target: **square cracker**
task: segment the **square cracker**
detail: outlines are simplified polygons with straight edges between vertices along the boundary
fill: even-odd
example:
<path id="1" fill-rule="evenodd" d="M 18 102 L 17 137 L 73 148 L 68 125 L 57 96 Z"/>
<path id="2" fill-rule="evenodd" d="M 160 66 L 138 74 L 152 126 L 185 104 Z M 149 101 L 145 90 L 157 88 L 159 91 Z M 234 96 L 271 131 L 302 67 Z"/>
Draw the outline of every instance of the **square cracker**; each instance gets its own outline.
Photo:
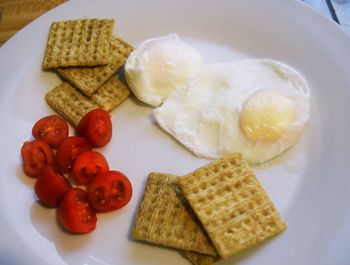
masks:
<path id="1" fill-rule="evenodd" d="M 81 19 L 79 20 L 73 20 L 54 22 L 51 25 L 47 44 L 43 62 L 43 68 L 47 69 L 72 66 L 89 66 L 104 65 L 109 62 L 109 51 L 114 20 L 110 19 Z"/>
<path id="2" fill-rule="evenodd" d="M 261 185 L 247 163 L 240 154 L 235 154 L 214 161 L 180 178 L 179 183 L 189 203 L 201 222 L 221 258 L 226 258 L 238 252 L 281 232 L 286 228 L 285 224 Z"/>
<path id="3" fill-rule="evenodd" d="M 138 210 L 133 230 L 133 239 L 138 240 L 184 250 L 193 251 L 205 254 L 216 255 L 216 253 L 204 232 L 195 220 L 181 197 L 178 188 L 178 177 L 169 174 L 151 173 L 148 178 L 141 204 Z"/>
<path id="4" fill-rule="evenodd" d="M 114 74 L 118 71 L 120 67 L 124 65 L 126 60 L 133 49 L 132 46 L 127 43 L 118 37 L 112 36 L 110 47 L 109 60 L 108 64 L 104 66 L 88 67 L 70 67 L 57 69 L 58 74 L 86 95 L 89 96 L 93 93 L 103 84 Z"/>
<path id="5" fill-rule="evenodd" d="M 68 121 L 72 126 L 76 128 L 80 120 L 85 114 L 91 110 L 100 107 L 95 103 L 86 97 L 69 84 L 65 82 L 60 85 L 49 91 L 45 96 L 47 102 L 54 110 Z"/>
<path id="6" fill-rule="evenodd" d="M 119 79 L 115 74 L 96 91 L 92 94 L 90 98 L 104 110 L 108 112 L 109 112 L 119 105 L 128 98 L 131 92 L 130 91 L 128 87 L 121 81 Z"/>

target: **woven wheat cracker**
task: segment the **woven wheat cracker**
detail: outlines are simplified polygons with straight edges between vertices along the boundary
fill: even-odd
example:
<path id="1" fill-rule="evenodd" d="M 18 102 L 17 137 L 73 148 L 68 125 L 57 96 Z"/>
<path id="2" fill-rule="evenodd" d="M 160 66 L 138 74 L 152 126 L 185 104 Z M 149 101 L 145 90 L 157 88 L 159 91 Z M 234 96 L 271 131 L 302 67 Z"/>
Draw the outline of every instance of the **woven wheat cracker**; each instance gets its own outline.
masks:
<path id="1" fill-rule="evenodd" d="M 114 75 L 106 82 L 96 91 L 92 94 L 90 98 L 104 110 L 108 112 L 109 112 L 119 105 L 129 97 L 130 93 L 130 91 L 128 87 L 121 81 L 120 81 L 118 77 Z"/>
<path id="2" fill-rule="evenodd" d="M 89 96 L 93 93 L 100 87 L 114 74 L 119 70 L 119 68 L 125 64 L 125 62 L 133 48 L 127 43 L 118 37 L 114 36 L 113 35 L 110 47 L 109 60 L 108 64 L 104 66 L 88 67 L 77 67 L 61 68 L 57 70 L 58 74 L 86 95 Z"/>
<path id="3" fill-rule="evenodd" d="M 151 243 L 158 244 L 178 249 L 199 252 L 199 253 L 215 255 L 215 251 L 201 228 L 190 213 L 182 199 L 178 189 L 178 177 L 169 174 L 151 173 L 148 178 L 142 201 L 137 213 L 136 219 L 133 230 L 133 238 L 136 240 L 145 241 Z"/>
<path id="4" fill-rule="evenodd" d="M 179 251 L 180 254 L 185 258 L 193 265 L 209 265 L 213 264 L 214 260 L 214 257 L 209 255 L 202 254 L 190 251 Z"/>
<path id="5" fill-rule="evenodd" d="M 114 20 L 110 19 L 83 19 L 79 20 L 73 20 L 54 22 L 51 25 L 43 62 L 43 68 L 48 69 L 61 67 L 78 66 L 91 66 L 104 65 L 109 62 L 109 55 L 110 45 Z"/>
<path id="6" fill-rule="evenodd" d="M 282 219 L 246 161 L 242 159 L 241 154 L 236 154 L 220 159 L 219 159 L 188 174 L 180 178 L 179 183 L 190 205 L 197 215 L 216 249 L 218 253 L 222 258 L 226 258 L 236 253 L 241 250 L 252 246 L 284 230 L 286 226 Z"/>
<path id="7" fill-rule="evenodd" d="M 98 105 L 83 95 L 73 87 L 69 84 L 65 82 L 51 90 L 46 94 L 45 98 L 47 102 L 55 111 L 66 119 L 72 126 L 76 128 L 81 118 L 88 112 L 93 109 L 98 108 Z"/>

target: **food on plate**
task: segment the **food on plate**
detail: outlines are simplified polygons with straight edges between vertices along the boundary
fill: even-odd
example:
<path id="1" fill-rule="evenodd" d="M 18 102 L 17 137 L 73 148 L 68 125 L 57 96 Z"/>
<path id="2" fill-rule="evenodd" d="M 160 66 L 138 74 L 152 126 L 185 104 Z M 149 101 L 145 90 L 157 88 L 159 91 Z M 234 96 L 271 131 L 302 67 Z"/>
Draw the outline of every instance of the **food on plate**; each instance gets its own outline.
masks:
<path id="1" fill-rule="evenodd" d="M 72 86 L 66 82 L 65 82 L 51 90 L 47 93 L 45 97 L 46 101 L 55 111 L 69 122 L 72 126 L 76 128 L 79 122 L 83 116 L 91 110 L 99 107 L 98 105 L 88 98 L 82 94 Z"/>
<path id="2" fill-rule="evenodd" d="M 23 167 L 25 174 L 29 176 L 34 178 L 38 177 L 41 172 L 45 166 L 50 166 L 54 164 L 55 160 L 54 154 L 50 146 L 43 140 L 39 139 L 36 139 L 32 141 L 25 141 L 21 149 L 21 155 L 23 163 Z"/>
<path id="3" fill-rule="evenodd" d="M 53 148 L 57 148 L 59 144 L 62 140 L 63 139 L 68 136 L 68 125 L 66 121 L 59 116 L 57 115 L 51 115 L 44 117 L 37 121 L 34 125 L 32 129 L 32 133 L 33 137 L 37 139 L 41 139 L 45 141 Z"/>
<path id="4" fill-rule="evenodd" d="M 202 58 L 200 53 L 183 41 L 175 34 L 146 40 L 140 44 L 140 46 L 131 53 L 125 64 L 125 75 L 127 83 L 129 87 L 138 99 L 147 104 L 154 106 L 158 106 L 166 99 L 170 92 L 185 85 L 189 80 L 196 75 L 202 63 Z"/>
<path id="5" fill-rule="evenodd" d="M 211 264 L 218 258 L 226 258 L 280 233 L 286 229 L 286 225 L 247 162 L 243 158 L 241 154 L 236 153 L 213 161 L 183 176 L 179 177 L 167 174 L 151 173 L 148 178 L 141 203 L 138 209 L 133 229 L 133 239 L 175 248 L 193 264 Z"/>
<path id="6" fill-rule="evenodd" d="M 309 88 L 304 78 L 294 69 L 277 61 L 265 59 L 260 60 L 250 59 L 228 63 L 214 64 L 205 66 L 195 78 L 186 86 L 173 91 L 165 101 L 162 106 L 154 110 L 155 119 L 162 128 L 195 154 L 200 157 L 210 158 L 214 159 L 237 152 L 242 153 L 246 160 L 252 164 L 264 162 L 280 154 L 298 141 L 309 118 Z"/>
<path id="7" fill-rule="evenodd" d="M 148 177 L 142 200 L 137 212 L 136 219 L 133 228 L 133 239 L 174 248 L 178 250 L 189 251 L 194 251 L 197 253 L 216 255 L 216 253 L 200 224 L 189 209 L 189 205 L 184 198 L 178 185 L 179 177 L 169 174 L 155 173 L 151 173 Z"/>
<path id="8" fill-rule="evenodd" d="M 129 202 L 132 196 L 132 186 L 127 176 L 119 171 L 112 170 L 107 172 L 101 173 L 96 176 L 88 186 L 87 189 L 88 197 L 92 207 L 96 212 L 107 212 L 122 208 Z"/>
<path id="9" fill-rule="evenodd" d="M 57 207 L 65 194 L 72 188 L 68 180 L 64 176 L 60 174 L 51 166 L 46 166 L 41 172 L 35 184 L 35 192 L 40 201 L 47 206 L 52 207 Z"/>
<path id="10" fill-rule="evenodd" d="M 130 201 L 132 194 L 132 186 L 128 178 L 122 173 L 118 171 L 110 171 L 107 161 L 101 153 L 92 151 L 92 147 L 98 147 L 106 145 L 112 138 L 112 124 L 108 112 L 126 100 L 130 93 L 129 88 L 120 81 L 117 72 L 125 62 L 133 47 L 118 37 L 112 35 L 114 20 L 102 19 L 84 19 L 56 22 L 52 23 L 50 30 L 43 62 L 43 69 L 54 69 L 69 82 L 64 82 L 47 93 L 45 97 L 46 101 L 63 119 L 55 114 L 42 118 L 33 126 L 32 133 L 36 140 L 24 143 L 21 150 L 24 171 L 28 176 L 35 177 L 40 176 L 35 185 L 35 191 L 40 201 L 44 204 L 51 207 L 58 207 L 58 220 L 66 230 L 75 233 L 87 233 L 95 229 L 97 219 L 95 211 L 91 208 L 89 198 L 86 192 L 78 188 L 72 188 L 67 177 L 71 175 L 77 185 L 85 185 L 88 190 L 102 191 L 105 201 L 91 193 L 90 196 L 93 200 L 94 206 L 100 212 L 110 211 L 121 208 Z M 79 129 L 79 134 L 84 136 L 68 136 L 68 125 L 65 118 L 72 126 Z M 57 148 L 56 157 L 49 145 L 53 148 Z M 57 167 L 65 175 L 62 175 L 53 168 Z M 104 177 L 96 177 L 105 173 Z M 94 185 L 90 188 L 90 182 Z"/>
<path id="11" fill-rule="evenodd" d="M 56 70 L 58 74 L 67 81 L 54 88 L 46 94 L 45 98 L 47 102 L 56 112 L 67 120 L 73 127 L 77 126 L 80 119 L 90 110 L 97 108 L 101 108 L 109 112 L 126 100 L 130 94 L 128 87 L 122 83 L 117 75 L 118 70 L 123 66 L 133 47 L 119 37 L 112 35 L 114 20 L 110 19 L 84 19 L 80 20 L 74 20 L 54 22 L 51 26 L 46 50 L 43 62 L 43 68 Z"/>
<path id="12" fill-rule="evenodd" d="M 72 172 L 72 176 L 76 184 L 81 185 L 88 185 L 98 174 L 110 171 L 109 170 L 109 166 L 107 161 L 105 157 L 100 153 L 96 151 L 87 151 L 79 154 L 79 155 L 75 161 Z"/>
<path id="13" fill-rule="evenodd" d="M 90 143 L 94 147 L 101 147 L 107 144 L 111 140 L 112 136 L 112 124 L 111 119 L 108 113 L 101 109 L 94 109 L 85 114 L 79 122 L 77 129 L 78 133 L 86 138 Z"/>
<path id="14" fill-rule="evenodd" d="M 34 189 L 37 196 L 41 203 L 47 206 L 58 208 L 58 220 L 64 229 L 70 232 L 79 234 L 93 231 L 96 225 L 97 219 L 96 211 L 101 212 L 106 212 L 122 208 L 131 200 L 132 194 L 132 185 L 129 179 L 121 171 L 110 171 L 108 163 L 105 157 L 100 153 L 93 150 L 87 138 L 80 136 L 68 136 L 70 132 L 66 132 L 67 136 L 61 140 L 56 152 L 56 157 L 47 142 L 41 139 L 36 139 L 32 141 L 28 141 L 24 143 L 21 150 L 24 172 L 31 177 L 39 177 L 36 181 Z M 111 132 L 110 118 L 106 112 L 102 110 L 97 110 L 88 115 L 84 126 L 85 130 L 89 132 L 88 136 L 98 137 L 92 139 L 101 141 L 101 135 L 97 135 L 102 132 L 102 139 L 106 144 L 106 139 L 110 140 Z M 55 128 L 57 124 L 51 120 L 58 117 L 46 116 L 38 121 L 33 127 L 40 128 L 32 131 L 36 132 L 42 128 Z M 47 120 L 50 121 L 49 126 L 42 126 Z M 69 180 L 74 179 L 74 189 Z M 87 194 L 85 190 L 89 190 L 91 194 Z M 81 184 L 83 189 L 77 188 Z M 90 204 L 94 205 L 94 210 Z"/>
<path id="15" fill-rule="evenodd" d="M 179 180 L 179 184 L 188 202 L 203 226 L 210 239 L 221 258 L 226 258 L 242 250 L 250 247 L 285 230 L 286 226 L 264 189 L 257 179 L 246 161 L 243 159 L 241 154 L 234 154 L 229 156 L 216 160 L 183 176 Z"/>
<path id="16" fill-rule="evenodd" d="M 81 92 L 87 96 L 90 96 L 97 90 L 121 68 L 124 65 L 127 58 L 132 50 L 132 46 L 124 41 L 120 37 L 112 36 L 110 46 L 109 60 L 108 64 L 103 66 L 87 67 L 74 67 L 58 68 L 57 73 L 65 79 L 75 87 Z"/>
<path id="17" fill-rule="evenodd" d="M 43 68 L 48 69 L 61 67 L 78 66 L 91 66 L 104 65 L 108 64 L 109 60 L 110 45 L 114 23 L 114 19 L 81 19 L 79 20 L 73 20 L 53 22 L 51 25 L 44 58 L 43 63 Z"/>
<path id="18" fill-rule="evenodd" d="M 274 60 L 243 60 L 230 63 L 203 65 L 201 54 L 183 41 L 175 34 L 146 40 L 136 49 L 118 37 L 112 35 L 114 20 L 102 19 L 85 19 L 55 22 L 51 26 L 43 63 L 43 69 L 54 69 L 66 81 L 48 92 L 45 97 L 48 104 L 77 130 L 79 136 L 68 136 L 68 124 L 56 114 L 40 119 L 33 128 L 33 136 L 39 139 L 23 144 L 22 153 L 25 173 L 34 177 L 40 176 L 35 185 L 35 192 L 42 203 L 51 207 L 58 207 L 58 220 L 64 229 L 73 233 L 87 233 L 96 229 L 97 213 L 103 213 L 122 208 L 131 200 L 133 191 L 131 182 L 126 175 L 119 171 L 110 169 L 106 157 L 91 148 L 104 146 L 110 142 L 112 135 L 112 123 L 108 112 L 126 100 L 131 90 L 139 100 L 156 108 L 154 112 L 155 118 L 161 127 L 198 156 L 216 160 L 182 177 L 159 173 L 151 173 L 148 178 L 142 201 L 137 213 L 133 231 L 133 239 L 174 248 L 195 265 L 212 264 L 215 259 L 229 257 L 285 230 L 286 225 L 247 163 L 262 163 L 278 155 L 297 142 L 309 118 L 309 91 L 305 80 L 295 69 Z M 116 74 L 124 64 L 127 87 Z M 55 162 L 49 145 L 57 149 Z M 69 181 L 71 176 L 76 186 L 83 185 L 83 189 L 72 186 Z M 58 166 L 61 175 L 53 166 Z"/>
<path id="19" fill-rule="evenodd" d="M 56 162 L 60 170 L 65 173 L 70 172 L 72 169 L 75 161 L 79 154 L 86 151 L 90 151 L 92 148 L 90 144 L 86 138 L 77 136 L 69 136 L 62 141 L 58 147 L 56 154 Z"/>
<path id="20" fill-rule="evenodd" d="M 87 193 L 83 190 L 79 188 L 73 188 L 65 194 L 58 208 L 58 220 L 64 229 L 72 233 L 88 233 L 94 230 L 97 222 L 97 218 L 96 214 L 89 204 Z"/>

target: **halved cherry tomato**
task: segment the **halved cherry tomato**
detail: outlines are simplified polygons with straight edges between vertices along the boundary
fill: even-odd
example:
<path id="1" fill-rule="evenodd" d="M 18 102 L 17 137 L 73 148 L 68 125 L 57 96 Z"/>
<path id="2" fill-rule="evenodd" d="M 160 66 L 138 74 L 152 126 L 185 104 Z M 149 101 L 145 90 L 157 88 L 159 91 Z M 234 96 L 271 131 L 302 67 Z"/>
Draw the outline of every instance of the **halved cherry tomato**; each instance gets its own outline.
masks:
<path id="1" fill-rule="evenodd" d="M 57 148 L 57 147 L 62 140 L 68 136 L 68 125 L 66 121 L 59 116 L 57 115 L 51 115 L 42 118 L 35 123 L 32 129 L 32 135 L 37 139 L 41 139 L 45 141 L 53 148 Z"/>
<path id="2" fill-rule="evenodd" d="M 51 167 L 47 166 L 42 170 L 38 179 L 35 185 L 35 190 L 36 194 L 42 203 L 50 207 L 57 207 L 63 197 L 71 188 L 71 186 L 67 179 L 58 173 Z"/>
<path id="3" fill-rule="evenodd" d="M 94 147 L 100 147 L 105 145 L 111 140 L 112 134 L 112 123 L 109 114 L 105 111 L 101 109 L 95 109 L 88 112 L 80 121 L 77 127 L 77 131 L 78 131 L 80 135 L 85 136 Z"/>
<path id="4" fill-rule="evenodd" d="M 54 154 L 52 150 L 48 144 L 44 141 L 39 139 L 35 139 L 37 140 L 23 142 L 24 143 L 21 149 L 21 154 L 23 162 L 24 171 L 28 176 L 33 177 L 38 177 L 43 168 L 48 165 L 53 165 L 55 160 L 54 158 Z"/>
<path id="5" fill-rule="evenodd" d="M 128 178 L 122 173 L 118 171 L 111 171 L 99 174 L 95 178 L 90 184 L 87 189 L 89 200 L 93 209 L 98 212 L 106 212 L 121 208 L 127 204 L 130 200 L 132 196 L 132 186 Z"/>
<path id="6" fill-rule="evenodd" d="M 78 184 L 82 185 L 86 185 L 90 183 L 99 173 L 108 172 L 109 170 L 109 166 L 107 161 L 104 156 L 100 153 L 95 151 L 87 151 L 80 154 L 77 158 L 74 164 L 72 174 L 74 181 Z"/>
<path id="7" fill-rule="evenodd" d="M 95 229 L 97 220 L 96 214 L 90 206 L 88 200 L 87 194 L 84 190 L 77 188 L 73 188 L 65 194 L 59 206 L 58 211 L 58 220 L 61 225 L 68 231 L 74 233 L 87 233 L 92 231 Z"/>
<path id="8" fill-rule="evenodd" d="M 58 147 L 56 154 L 56 161 L 58 165 L 60 170 L 63 172 L 69 172 L 73 167 L 75 161 L 79 154 L 85 151 L 87 151 L 91 150 L 91 146 L 85 137 L 71 136 L 66 138 L 62 141 Z"/>

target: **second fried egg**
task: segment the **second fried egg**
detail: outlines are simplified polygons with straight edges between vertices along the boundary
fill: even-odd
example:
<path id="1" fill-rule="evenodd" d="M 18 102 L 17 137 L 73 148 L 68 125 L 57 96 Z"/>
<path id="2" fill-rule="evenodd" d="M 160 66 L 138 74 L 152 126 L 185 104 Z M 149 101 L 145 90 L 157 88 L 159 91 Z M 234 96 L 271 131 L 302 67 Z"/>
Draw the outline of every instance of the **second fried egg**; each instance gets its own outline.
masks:
<path id="1" fill-rule="evenodd" d="M 171 93 L 162 106 L 154 110 L 155 119 L 162 128 L 195 154 L 200 157 L 211 158 L 216 158 L 237 152 L 242 153 L 246 160 L 252 164 L 262 163 L 280 154 L 298 141 L 309 118 L 309 88 L 301 74 L 291 67 L 277 61 L 252 59 L 226 63 L 214 64 L 205 66 L 199 73 L 188 85 L 179 88 Z"/>

